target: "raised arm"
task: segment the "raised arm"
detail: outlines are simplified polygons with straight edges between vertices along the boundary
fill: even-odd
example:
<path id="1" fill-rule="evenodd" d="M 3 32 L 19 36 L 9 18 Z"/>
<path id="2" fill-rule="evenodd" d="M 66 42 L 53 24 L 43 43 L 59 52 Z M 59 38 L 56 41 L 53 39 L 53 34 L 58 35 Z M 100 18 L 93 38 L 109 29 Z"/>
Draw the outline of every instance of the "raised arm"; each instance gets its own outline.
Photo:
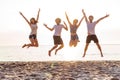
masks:
<path id="1" fill-rule="evenodd" d="M 102 17 L 96 21 L 97 23 L 105 18 L 106 18 L 110 15 L 107 14 L 106 16 Z"/>
<path id="2" fill-rule="evenodd" d="M 40 11 L 40 10 L 39 8 L 36 20 L 38 22 Z"/>
<path id="3" fill-rule="evenodd" d="M 65 26 L 64 28 L 67 32 L 68 30 L 68 29 L 67 25 L 63 20 L 63 22 Z"/>
<path id="4" fill-rule="evenodd" d="M 23 12 L 19 12 L 21 16 L 25 19 L 28 24 L 30 25 L 30 23 L 27 19 L 22 13 Z"/>
<path id="5" fill-rule="evenodd" d="M 70 26 L 71 25 L 72 25 L 66 12 L 65 11 L 65 15 L 67 20 Z"/>
<path id="6" fill-rule="evenodd" d="M 55 30 L 53 29 L 55 28 L 50 28 L 45 24 L 43 24 L 45 27 L 51 31 Z"/>
<path id="7" fill-rule="evenodd" d="M 82 12 L 85 18 L 85 21 L 88 22 L 88 20 L 86 15 L 84 11 L 84 9 L 82 9 Z"/>
<path id="8" fill-rule="evenodd" d="M 84 16 L 83 16 L 77 26 L 78 27 L 79 27 L 84 18 Z"/>

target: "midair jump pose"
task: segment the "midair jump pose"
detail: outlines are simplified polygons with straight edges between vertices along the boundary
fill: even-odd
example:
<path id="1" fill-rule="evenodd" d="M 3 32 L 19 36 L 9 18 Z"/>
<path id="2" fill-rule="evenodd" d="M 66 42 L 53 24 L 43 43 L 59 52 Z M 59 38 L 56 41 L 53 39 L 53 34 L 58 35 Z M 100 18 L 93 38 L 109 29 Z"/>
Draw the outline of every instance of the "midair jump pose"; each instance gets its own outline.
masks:
<path id="1" fill-rule="evenodd" d="M 65 14 L 70 27 L 70 32 L 71 38 L 69 44 L 70 47 L 74 46 L 75 47 L 76 47 L 78 42 L 80 42 L 79 39 L 78 35 L 77 34 L 77 30 L 79 27 L 84 18 L 83 16 L 79 22 L 78 24 L 78 19 L 74 19 L 73 22 L 73 24 L 71 23 L 67 14 L 66 12 Z"/>
<path id="2" fill-rule="evenodd" d="M 31 43 L 27 44 L 25 44 L 21 47 L 23 48 L 26 47 L 30 48 L 28 47 L 38 47 L 39 46 L 37 38 L 37 32 L 38 26 L 37 25 L 39 17 L 40 10 L 39 8 L 36 20 L 35 18 L 31 18 L 29 22 L 26 17 L 21 13 L 23 12 L 20 12 L 20 14 L 26 21 L 29 25 L 31 30 L 31 32 L 29 36 L 29 39 Z"/>
<path id="3" fill-rule="evenodd" d="M 87 49 L 88 49 L 89 44 L 91 41 L 92 39 L 96 44 L 97 46 L 100 51 L 101 55 L 102 58 L 103 56 L 102 50 L 97 37 L 95 33 L 95 27 L 98 22 L 109 16 L 110 15 L 104 15 L 106 16 L 102 17 L 96 21 L 93 22 L 94 17 L 93 17 L 91 14 L 87 20 L 87 17 L 83 9 L 82 11 L 83 15 L 84 15 L 87 26 L 88 34 L 86 41 L 86 45 L 84 51 L 83 57 L 85 57 Z M 88 19 L 89 19 L 89 20 L 88 21 Z"/>
<path id="4" fill-rule="evenodd" d="M 65 22 L 64 22 L 64 25 L 59 23 L 61 23 L 61 19 L 60 18 L 57 18 L 55 19 L 56 25 L 53 26 L 53 28 L 50 28 L 46 24 L 43 25 L 48 29 L 51 31 L 55 30 L 54 35 L 53 35 L 53 39 L 54 39 L 54 46 L 49 50 L 48 55 L 51 56 L 51 53 L 54 49 L 56 49 L 55 51 L 55 54 L 57 54 L 57 51 L 61 49 L 64 47 L 64 44 L 62 38 L 61 37 L 62 28 L 64 28 L 65 30 L 68 30 L 68 28 Z M 65 25 L 65 26 L 64 25 Z M 59 45 L 60 45 L 60 46 Z M 59 46 L 59 47 L 58 46 Z M 58 47 L 58 48 L 57 47 Z M 57 48 L 57 49 L 56 48 Z"/>

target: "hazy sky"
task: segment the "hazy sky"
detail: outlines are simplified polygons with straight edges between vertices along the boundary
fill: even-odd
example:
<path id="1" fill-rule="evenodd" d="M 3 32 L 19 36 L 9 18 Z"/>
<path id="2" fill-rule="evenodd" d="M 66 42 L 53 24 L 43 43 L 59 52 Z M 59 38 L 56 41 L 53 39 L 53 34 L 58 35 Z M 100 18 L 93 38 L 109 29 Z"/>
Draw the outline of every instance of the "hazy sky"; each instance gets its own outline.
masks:
<path id="1" fill-rule="evenodd" d="M 43 24 L 44 23 L 48 24 L 48 26 L 53 27 L 55 18 L 60 17 L 62 20 L 67 22 L 65 16 L 65 11 L 67 12 L 71 21 L 76 18 L 79 20 L 80 20 L 83 15 L 81 10 L 84 9 L 87 15 L 87 16 L 92 15 L 96 18 L 93 19 L 96 20 L 103 16 L 107 15 L 105 14 L 110 14 L 110 17 L 107 18 L 99 23 L 96 27 L 96 34 L 97 34 L 100 41 L 100 43 L 107 44 L 120 44 L 120 35 L 119 37 L 120 31 L 120 9 L 119 11 L 120 5 L 120 0 L 0 0 L 0 43 L 2 45 L 21 45 L 29 42 L 29 38 L 28 38 L 30 31 L 29 25 L 26 23 L 24 19 L 20 16 L 19 11 L 20 11 L 29 19 L 32 17 L 36 17 L 38 9 L 40 8 L 40 16 L 38 26 L 39 27 L 38 32 L 38 39 L 40 44 L 53 44 L 53 40 L 52 38 L 53 32 L 51 32 L 44 27 Z M 81 43 L 85 43 L 87 32 L 85 20 L 84 19 L 77 33 L 79 35 Z M 68 43 L 70 35 L 69 36 L 69 31 L 67 32 L 64 30 L 63 29 L 62 37 L 65 43 Z"/>

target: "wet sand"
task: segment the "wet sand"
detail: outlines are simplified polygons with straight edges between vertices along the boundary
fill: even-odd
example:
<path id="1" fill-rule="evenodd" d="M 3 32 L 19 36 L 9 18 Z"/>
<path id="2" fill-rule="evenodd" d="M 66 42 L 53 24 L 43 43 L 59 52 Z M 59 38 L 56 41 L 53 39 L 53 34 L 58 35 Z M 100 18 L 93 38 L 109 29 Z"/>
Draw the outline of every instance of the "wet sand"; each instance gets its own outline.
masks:
<path id="1" fill-rule="evenodd" d="M 120 61 L 56 61 L 40 62 L 34 61 L 36 62 L 0 62 L 0 80 L 119 80 L 120 78 Z"/>

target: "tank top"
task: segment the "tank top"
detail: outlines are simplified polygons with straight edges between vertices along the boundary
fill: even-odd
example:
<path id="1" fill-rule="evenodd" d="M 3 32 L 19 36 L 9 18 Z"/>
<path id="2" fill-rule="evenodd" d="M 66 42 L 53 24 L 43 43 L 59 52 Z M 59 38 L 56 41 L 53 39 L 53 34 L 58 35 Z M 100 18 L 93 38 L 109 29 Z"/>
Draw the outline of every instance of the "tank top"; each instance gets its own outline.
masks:
<path id="1" fill-rule="evenodd" d="M 30 25 L 31 29 L 31 34 L 30 32 L 31 36 L 33 34 L 37 34 L 37 27 L 38 29 L 37 24 L 32 24 Z"/>
<path id="2" fill-rule="evenodd" d="M 79 27 L 75 26 L 71 25 L 70 28 L 70 32 L 72 33 L 76 33 L 76 32 L 78 28 Z"/>

